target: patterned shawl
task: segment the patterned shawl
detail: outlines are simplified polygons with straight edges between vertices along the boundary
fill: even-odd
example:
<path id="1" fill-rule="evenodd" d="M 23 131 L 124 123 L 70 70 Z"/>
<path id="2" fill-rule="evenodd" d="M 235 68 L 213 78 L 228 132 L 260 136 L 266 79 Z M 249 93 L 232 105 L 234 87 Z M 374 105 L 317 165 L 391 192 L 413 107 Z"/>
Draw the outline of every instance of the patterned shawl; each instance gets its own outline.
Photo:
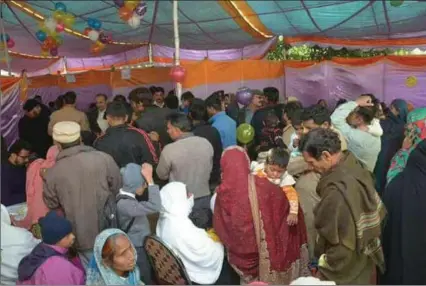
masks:
<path id="1" fill-rule="evenodd" d="M 96 238 L 94 248 L 94 252 L 87 269 L 86 281 L 86 285 L 144 285 L 140 280 L 140 275 L 138 267 L 136 265 L 133 271 L 129 273 L 128 277 L 125 279 L 119 276 L 110 268 L 106 266 L 102 261 L 102 250 L 108 238 L 114 235 L 123 235 L 129 238 L 124 232 L 118 229 L 106 229 L 99 234 Z M 135 256 L 135 260 L 137 259 L 136 255 L 137 255 L 135 248 L 134 250 Z"/>
<path id="2" fill-rule="evenodd" d="M 411 146 L 407 147 L 403 146 L 395 155 L 392 160 L 390 168 L 387 175 L 387 184 L 398 175 L 402 172 L 406 165 L 410 154 L 416 147 L 420 142 L 426 138 L 426 108 L 418 108 L 409 113 L 407 117 L 406 136 L 412 139 Z"/>

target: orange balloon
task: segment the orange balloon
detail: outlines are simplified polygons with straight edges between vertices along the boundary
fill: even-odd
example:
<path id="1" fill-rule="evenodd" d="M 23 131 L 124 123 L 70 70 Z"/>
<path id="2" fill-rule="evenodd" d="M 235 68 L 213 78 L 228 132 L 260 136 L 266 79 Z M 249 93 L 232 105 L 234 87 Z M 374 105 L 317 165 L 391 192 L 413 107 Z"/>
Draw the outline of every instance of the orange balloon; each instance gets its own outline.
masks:
<path id="1" fill-rule="evenodd" d="M 103 49 L 102 47 L 96 44 L 95 44 L 91 46 L 91 52 L 94 54 L 100 53 Z"/>
<path id="2" fill-rule="evenodd" d="M 52 36 L 48 36 L 44 42 L 43 44 L 45 44 L 48 48 L 49 46 L 49 49 L 53 47 L 54 46 L 56 46 L 56 41 Z"/>
<path id="3" fill-rule="evenodd" d="M 43 51 L 49 51 L 50 49 L 50 45 L 49 47 L 48 42 L 47 44 L 45 39 L 45 42 L 42 43 L 41 48 Z"/>
<path id="4" fill-rule="evenodd" d="M 132 16 L 133 15 L 133 11 L 124 6 L 119 9 L 119 16 L 122 20 L 127 22 Z"/>
<path id="5" fill-rule="evenodd" d="M 124 4 L 127 9 L 128 7 L 128 9 L 133 11 L 138 5 L 141 2 L 138 0 L 126 0 Z"/>

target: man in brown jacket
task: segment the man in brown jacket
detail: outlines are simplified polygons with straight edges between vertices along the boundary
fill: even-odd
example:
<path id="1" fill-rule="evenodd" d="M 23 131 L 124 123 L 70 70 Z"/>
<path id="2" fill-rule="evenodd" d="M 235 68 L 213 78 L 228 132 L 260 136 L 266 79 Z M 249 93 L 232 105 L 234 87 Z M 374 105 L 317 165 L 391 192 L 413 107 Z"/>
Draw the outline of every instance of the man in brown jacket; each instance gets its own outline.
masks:
<path id="1" fill-rule="evenodd" d="M 79 124 L 82 131 L 89 131 L 90 127 L 88 119 L 85 113 L 80 111 L 75 108 L 76 98 L 76 92 L 70 91 L 63 95 L 63 102 L 64 104 L 62 108 L 52 113 L 50 117 L 50 121 L 48 127 L 48 135 L 52 136 L 53 127 L 56 123 L 64 121 L 70 121 L 75 122 Z"/>
<path id="2" fill-rule="evenodd" d="M 96 150 L 92 147 L 81 145 L 80 130 L 80 126 L 74 122 L 64 121 L 55 124 L 53 128 L 53 140 L 60 145 L 61 150 L 57 157 L 55 166 L 47 170 L 44 176 L 44 190 L 43 194 L 46 205 L 49 209 L 62 209 L 67 219 L 71 221 L 76 239 L 76 246 L 83 263 L 86 265 L 91 257 L 95 239 L 101 230 L 100 225 L 101 216 L 106 201 L 109 196 L 118 194 L 121 184 L 121 176 L 118 166 L 110 155 Z"/>
<path id="3" fill-rule="evenodd" d="M 318 258 L 318 276 L 326 280 L 334 281 L 338 284 L 370 284 L 376 265 L 382 272 L 384 268 L 384 259 L 380 241 L 381 231 L 380 225 L 386 213 L 384 206 L 376 192 L 371 174 L 363 166 L 349 151 L 341 151 L 341 143 L 337 133 L 329 129 L 318 128 L 312 130 L 301 139 L 300 149 L 306 162 L 317 172 L 322 175 L 317 188 L 317 192 L 321 200 L 314 209 L 315 225 L 318 235 L 315 247 L 315 253 Z"/>

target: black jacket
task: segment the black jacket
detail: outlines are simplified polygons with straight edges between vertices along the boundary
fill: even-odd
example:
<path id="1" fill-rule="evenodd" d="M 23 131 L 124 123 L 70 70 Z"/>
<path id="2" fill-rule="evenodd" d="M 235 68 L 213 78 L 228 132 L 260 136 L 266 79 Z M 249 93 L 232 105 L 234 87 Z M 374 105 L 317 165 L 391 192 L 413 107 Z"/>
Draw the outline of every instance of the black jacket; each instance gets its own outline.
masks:
<path id="1" fill-rule="evenodd" d="M 98 134 L 102 133 L 102 131 L 97 122 L 99 113 L 99 110 L 96 108 L 86 113 L 89 123 L 90 129 L 93 133 Z"/>
<path id="2" fill-rule="evenodd" d="M 167 132 L 166 117 L 170 114 L 174 112 L 174 111 L 168 108 L 159 108 L 155 106 L 147 107 L 145 111 L 143 112 L 141 116 L 135 123 L 136 127 L 146 131 L 148 133 L 154 131 L 158 133 L 160 137 L 160 142 L 163 147 L 168 144 L 172 142 L 170 137 Z"/>

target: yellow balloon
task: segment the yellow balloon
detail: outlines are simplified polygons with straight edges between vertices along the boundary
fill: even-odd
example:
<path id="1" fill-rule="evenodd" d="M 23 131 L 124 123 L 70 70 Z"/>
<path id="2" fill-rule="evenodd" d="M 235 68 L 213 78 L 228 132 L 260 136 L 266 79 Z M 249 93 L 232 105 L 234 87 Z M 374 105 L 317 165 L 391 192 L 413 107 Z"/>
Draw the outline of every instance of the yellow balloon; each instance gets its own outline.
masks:
<path id="1" fill-rule="evenodd" d="M 139 0 L 129 0 L 125 1 L 125 7 L 131 10 L 134 10 L 136 7 L 140 2 Z"/>
<path id="2" fill-rule="evenodd" d="M 46 57 L 50 55 L 49 51 L 46 51 L 42 50 L 40 55 Z"/>
<path id="3" fill-rule="evenodd" d="M 54 38 L 58 36 L 57 32 L 55 30 L 51 31 L 52 30 L 47 29 L 47 34 L 52 37 Z"/>
<path id="4" fill-rule="evenodd" d="M 67 13 L 63 18 L 63 23 L 66 27 L 70 28 L 74 25 L 75 21 L 75 19 L 74 15 Z"/>
<path id="5" fill-rule="evenodd" d="M 407 77 L 407 78 L 405 82 L 406 86 L 410 88 L 415 87 L 417 84 L 417 77 L 415 76 L 411 76 Z"/>
<path id="6" fill-rule="evenodd" d="M 58 35 L 55 37 L 54 38 L 56 42 L 56 45 L 59 46 L 61 46 L 63 43 L 63 38 L 60 36 Z"/>
<path id="7" fill-rule="evenodd" d="M 54 11 L 52 15 L 54 19 L 58 21 L 58 22 L 62 22 L 65 16 L 65 13 L 63 11 L 57 10 L 55 11 Z"/>
<path id="8" fill-rule="evenodd" d="M 96 45 L 103 50 L 105 48 L 105 44 L 101 43 L 103 42 L 98 41 L 97 40 Z"/>

